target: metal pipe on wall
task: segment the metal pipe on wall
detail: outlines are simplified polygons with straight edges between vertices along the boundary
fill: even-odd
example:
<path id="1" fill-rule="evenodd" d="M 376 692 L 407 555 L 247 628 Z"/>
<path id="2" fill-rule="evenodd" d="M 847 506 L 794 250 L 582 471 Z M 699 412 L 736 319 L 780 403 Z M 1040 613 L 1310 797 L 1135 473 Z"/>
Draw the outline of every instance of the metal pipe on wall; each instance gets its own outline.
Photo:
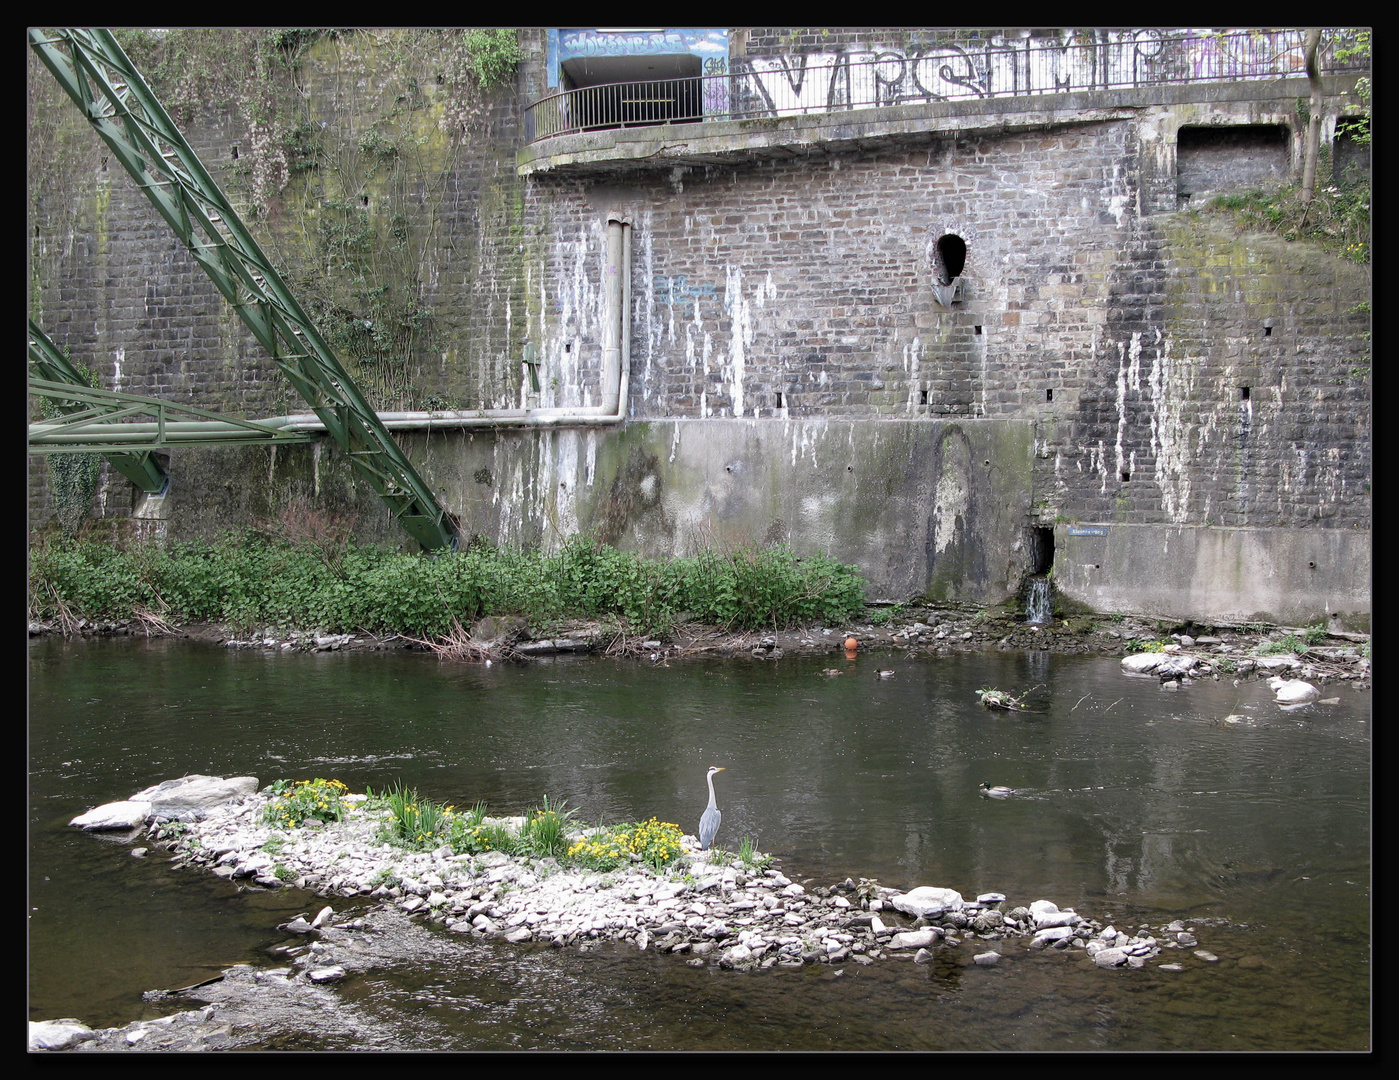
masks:
<path id="1" fill-rule="evenodd" d="M 621 422 L 626 417 L 629 387 L 631 288 L 631 224 L 619 214 L 609 214 L 603 279 L 606 291 L 601 382 L 602 405 L 556 408 L 462 410 L 423 412 L 383 412 L 376 415 L 389 430 L 449 430 L 483 427 L 535 427 L 606 426 Z M 325 427 L 312 412 L 258 421 L 295 431 L 322 432 Z"/>

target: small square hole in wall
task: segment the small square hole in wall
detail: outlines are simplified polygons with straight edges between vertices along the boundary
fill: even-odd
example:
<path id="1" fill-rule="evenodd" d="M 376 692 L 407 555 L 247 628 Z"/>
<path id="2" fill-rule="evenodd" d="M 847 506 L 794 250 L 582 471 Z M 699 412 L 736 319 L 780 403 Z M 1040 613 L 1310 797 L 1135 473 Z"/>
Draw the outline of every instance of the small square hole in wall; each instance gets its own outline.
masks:
<path id="1" fill-rule="evenodd" d="M 780 409 L 784 407 L 783 394 L 780 392 L 776 392 L 776 408 Z"/>
<path id="2" fill-rule="evenodd" d="M 974 335 L 980 335 L 983 333 L 983 329 L 982 325 L 974 325 Z"/>
<path id="3" fill-rule="evenodd" d="M 1240 389 L 1240 400 L 1246 401 L 1250 400 L 1251 392 L 1251 388 L 1247 386 L 1242 386 Z"/>
<path id="4" fill-rule="evenodd" d="M 1272 334 L 1273 328 L 1270 326 L 1264 326 L 1264 336 L 1269 338 Z"/>
<path id="5" fill-rule="evenodd" d="M 369 205 L 369 197 L 367 194 L 361 196 L 362 205 L 367 206 Z"/>
<path id="6" fill-rule="evenodd" d="M 1045 392 L 1046 396 L 1045 398 L 1046 402 L 1053 402 L 1053 394 L 1054 392 L 1052 388 L 1047 388 Z"/>
<path id="7" fill-rule="evenodd" d="M 232 159 L 237 160 L 239 157 L 239 150 L 237 145 L 233 145 L 231 149 L 231 153 Z"/>
<path id="8" fill-rule="evenodd" d="M 572 343 L 565 343 L 565 353 L 571 353 L 572 349 Z"/>
<path id="9" fill-rule="evenodd" d="M 919 403 L 926 406 L 929 402 L 929 395 L 927 389 L 920 390 L 920 398 Z"/>
<path id="10" fill-rule="evenodd" d="M 1131 477 L 1130 471 L 1123 469 L 1120 474 L 1120 478 L 1122 482 L 1129 482 Z"/>

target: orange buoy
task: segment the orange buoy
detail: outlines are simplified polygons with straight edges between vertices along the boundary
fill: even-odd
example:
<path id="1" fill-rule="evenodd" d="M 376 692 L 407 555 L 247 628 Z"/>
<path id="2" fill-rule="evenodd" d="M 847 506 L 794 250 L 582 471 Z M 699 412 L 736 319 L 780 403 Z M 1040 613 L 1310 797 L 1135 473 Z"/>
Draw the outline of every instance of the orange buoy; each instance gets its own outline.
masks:
<path id="1" fill-rule="evenodd" d="M 859 644 L 857 639 L 852 635 L 845 638 L 844 647 L 847 652 L 853 652 L 857 650 Z"/>

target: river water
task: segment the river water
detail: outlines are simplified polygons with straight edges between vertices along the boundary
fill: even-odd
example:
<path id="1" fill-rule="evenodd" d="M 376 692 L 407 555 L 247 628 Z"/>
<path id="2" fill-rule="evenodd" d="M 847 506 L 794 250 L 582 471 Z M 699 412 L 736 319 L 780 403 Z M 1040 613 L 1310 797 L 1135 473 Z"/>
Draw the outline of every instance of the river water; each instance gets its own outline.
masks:
<path id="1" fill-rule="evenodd" d="M 1122 674 L 1116 660 L 995 652 L 916 660 L 878 656 L 652 663 L 585 658 L 485 667 L 444 664 L 422 653 L 267 655 L 171 640 L 130 638 L 79 642 L 30 642 L 30 1019 L 74 1018 L 109 1027 L 150 1015 L 142 991 L 193 984 L 234 963 L 274 963 L 263 951 L 283 938 L 274 925 L 321 902 L 301 892 L 247 890 L 193 869 L 172 870 L 160 852 L 134 860 L 132 846 L 68 828 L 76 813 L 187 773 L 340 779 L 357 791 L 401 781 L 438 801 L 519 814 L 548 794 L 594 822 L 662 818 L 693 832 L 706 800 L 705 769 L 716 763 L 724 847 L 751 835 L 791 878 L 819 885 L 864 876 L 901 889 L 924 885 L 1006 893 L 1012 906 L 1043 898 L 1126 929 L 1184 919 L 1217 962 L 1171 949 L 1140 971 L 1102 971 L 1080 956 L 1011 950 L 995 969 L 972 966 L 973 942 L 942 951 L 932 966 L 893 961 L 736 974 L 618 945 L 587 952 L 481 942 L 426 928 L 412 960 L 347 980 L 337 991 L 379 1045 L 436 1049 L 1368 1050 L 1371 1037 L 1370 699 L 1367 691 L 1326 687 L 1340 703 L 1282 711 L 1262 682 L 1203 682 L 1175 692 Z M 984 711 L 974 692 L 981 687 L 1030 692 L 1025 714 Z M 362 1043 L 312 1034 L 267 1045 L 332 1050 Z M 1003 801 L 978 796 L 982 781 L 1017 789 Z M 1167 959 L 1185 964 L 1178 974 L 1154 970 Z"/>

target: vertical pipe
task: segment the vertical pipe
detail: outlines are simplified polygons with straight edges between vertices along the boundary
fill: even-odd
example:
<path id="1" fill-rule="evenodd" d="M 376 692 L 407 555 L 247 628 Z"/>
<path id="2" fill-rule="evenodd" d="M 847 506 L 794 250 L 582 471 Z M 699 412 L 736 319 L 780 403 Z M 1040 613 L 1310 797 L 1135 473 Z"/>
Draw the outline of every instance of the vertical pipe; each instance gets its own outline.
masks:
<path id="1" fill-rule="evenodd" d="M 632 227 L 630 223 L 623 222 L 621 328 L 621 343 L 619 381 L 619 394 L 617 414 L 624 417 L 629 410 L 629 380 L 632 310 Z"/>
<path id="2" fill-rule="evenodd" d="M 602 396 L 601 409 L 604 414 L 617 414 L 620 397 L 621 347 L 622 329 L 622 277 L 621 272 L 624 224 L 617 215 L 609 214 L 604 276 L 605 301 L 602 370 Z"/>

